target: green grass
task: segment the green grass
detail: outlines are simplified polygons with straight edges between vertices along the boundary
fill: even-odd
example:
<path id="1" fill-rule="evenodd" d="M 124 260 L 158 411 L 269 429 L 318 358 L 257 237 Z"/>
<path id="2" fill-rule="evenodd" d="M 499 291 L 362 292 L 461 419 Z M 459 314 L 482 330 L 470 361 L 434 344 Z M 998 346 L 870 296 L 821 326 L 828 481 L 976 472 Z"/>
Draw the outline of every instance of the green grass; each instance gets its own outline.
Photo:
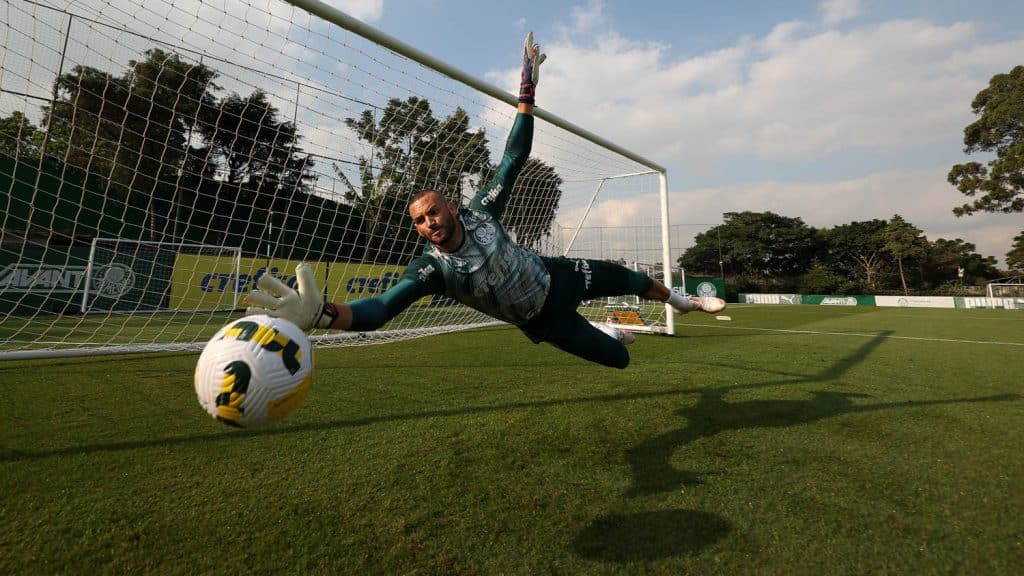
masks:
<path id="1" fill-rule="evenodd" d="M 544 345 L 534 346 L 514 329 L 498 328 L 371 347 L 318 350 L 314 390 L 297 412 L 275 427 L 253 431 L 228 429 L 200 410 L 190 384 L 195 354 L 2 363 L 0 429 L 0 573 L 5 574 L 726 574 L 1013 574 L 1024 564 L 1024 316 L 1014 311 L 734 306 L 730 323 L 692 314 L 679 319 L 679 337 L 641 337 L 631 349 L 633 364 L 624 372 L 593 366 Z"/>
<path id="2" fill-rule="evenodd" d="M 0 320 L 0 350 L 13 351 L 67 348 L 69 344 L 84 348 L 113 347 L 126 343 L 150 345 L 203 344 L 227 322 L 245 314 L 241 310 L 234 312 L 197 312 L 193 314 L 186 311 L 137 313 L 131 314 L 45 316 L 36 319 L 29 317 L 11 317 Z M 471 312 L 467 317 L 467 308 L 461 305 L 456 308 L 445 306 L 417 306 L 386 325 L 383 329 L 404 329 L 460 323 L 487 322 L 492 320 L 481 313 Z"/>

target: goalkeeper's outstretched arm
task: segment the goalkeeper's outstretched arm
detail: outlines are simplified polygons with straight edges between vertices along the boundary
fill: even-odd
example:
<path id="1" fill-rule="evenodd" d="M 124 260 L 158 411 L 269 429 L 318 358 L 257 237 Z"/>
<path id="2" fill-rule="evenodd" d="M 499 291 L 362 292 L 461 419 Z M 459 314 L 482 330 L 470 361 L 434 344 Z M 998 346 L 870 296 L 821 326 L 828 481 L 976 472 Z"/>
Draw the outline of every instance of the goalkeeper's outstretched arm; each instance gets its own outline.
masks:
<path id="1" fill-rule="evenodd" d="M 526 163 L 532 147 L 533 131 L 533 117 L 536 88 L 539 77 L 540 66 L 546 58 L 530 32 L 524 42 L 520 87 L 516 118 L 507 140 L 502 159 L 494 176 L 483 186 L 469 204 L 472 209 L 487 212 L 497 218 L 502 216 L 515 182 Z"/>
<path id="2" fill-rule="evenodd" d="M 261 276 L 257 282 L 257 289 L 249 293 L 244 300 L 248 303 L 247 314 L 266 314 L 283 318 L 292 322 L 305 332 L 315 328 L 361 331 L 373 331 L 380 327 L 427 293 L 424 285 L 405 277 L 379 297 L 366 298 L 346 303 L 325 302 L 317 286 L 311 267 L 303 263 L 296 267 L 296 288 L 291 288 L 279 279 L 268 274 Z"/>

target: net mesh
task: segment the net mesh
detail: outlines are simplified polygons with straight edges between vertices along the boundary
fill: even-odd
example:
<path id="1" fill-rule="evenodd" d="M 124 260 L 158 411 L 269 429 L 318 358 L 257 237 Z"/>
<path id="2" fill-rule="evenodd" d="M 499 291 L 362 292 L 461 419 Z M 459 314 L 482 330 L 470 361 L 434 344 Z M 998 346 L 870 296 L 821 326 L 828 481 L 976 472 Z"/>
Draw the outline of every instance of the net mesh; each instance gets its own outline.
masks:
<path id="1" fill-rule="evenodd" d="M 293 282 L 296 263 L 310 261 L 328 300 L 347 301 L 384 292 L 423 248 L 404 211 L 410 194 L 431 187 L 465 204 L 494 171 L 516 112 L 512 107 L 289 4 L 265 0 L 232 2 L 93 0 L 36 2 L 0 0 L 6 23 L 0 26 L 0 199 L 4 207 L 0 235 L 0 353 L 25 350 L 197 348 L 239 310 L 238 298 L 263 273 Z M 620 217 L 624 231 L 614 239 L 588 240 L 610 232 L 587 228 L 587 214 L 613 209 L 616 198 L 647 196 L 657 203 L 659 177 L 633 160 L 538 119 L 532 155 L 516 185 L 503 221 L 523 245 L 541 254 L 648 262 L 661 261 L 661 239 L 656 225 Z M 329 334 L 319 343 L 344 345 L 420 336 L 486 324 L 491 319 L 442 297 L 423 299 L 374 335 Z M 653 328 L 664 324 L 664 313 L 652 305 L 648 320 Z"/>

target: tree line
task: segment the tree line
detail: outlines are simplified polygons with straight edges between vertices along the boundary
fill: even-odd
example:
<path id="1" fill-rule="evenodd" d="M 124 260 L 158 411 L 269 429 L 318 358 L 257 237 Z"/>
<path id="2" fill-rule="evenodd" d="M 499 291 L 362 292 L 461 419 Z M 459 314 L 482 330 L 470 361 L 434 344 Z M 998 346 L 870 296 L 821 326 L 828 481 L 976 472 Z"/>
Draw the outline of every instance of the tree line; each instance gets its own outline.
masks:
<path id="1" fill-rule="evenodd" d="M 887 220 L 879 219 L 852 222 L 827 228 L 814 228 L 798 217 L 788 217 L 769 212 L 730 212 L 723 215 L 724 223 L 696 235 L 695 244 L 679 257 L 677 264 L 693 275 L 726 276 L 736 291 L 765 292 L 792 292 L 812 294 L 951 293 L 967 286 L 981 285 L 1007 274 L 999 269 L 995 257 L 978 254 L 975 245 L 960 239 L 928 239 L 921 230 L 897 214 Z M 1024 252 L 1024 234 L 1017 238 L 1017 250 Z"/>
<path id="2" fill-rule="evenodd" d="M 469 116 L 461 107 L 445 118 L 435 118 L 429 102 L 421 98 L 391 99 L 383 109 L 368 110 L 345 122 L 358 139 L 369 144 L 370 155 L 358 158 L 359 180 L 352 183 L 340 163 L 305 153 L 296 123 L 284 117 L 263 90 L 256 88 L 249 95 L 223 94 L 216 81 L 220 73 L 205 64 L 186 61 L 177 54 L 153 48 L 119 75 L 80 64 L 55 78 L 54 99 L 41 107 L 42 121 L 36 127 L 20 110 L 0 119 L 0 154 L 23 161 L 58 164 L 51 172 L 80 174 L 87 188 L 118 216 L 119 224 L 104 223 L 102 230 L 76 223 L 48 233 L 72 242 L 98 235 L 147 240 L 242 246 L 245 253 L 262 254 L 265 247 L 274 244 L 276 257 L 404 263 L 419 243 L 407 219 L 405 206 L 411 193 L 423 188 L 439 189 L 453 199 L 485 181 L 495 170 L 484 129 L 470 127 Z M 549 234 L 560 196 L 562 180 L 549 166 L 533 158 L 512 193 L 507 218 L 513 231 L 529 246 Z M 323 198 L 314 193 L 314 166 L 329 160 L 335 176 L 346 188 L 342 198 Z M 36 215 L 39 221 L 25 223 L 26 230 L 46 229 L 45 215 Z"/>

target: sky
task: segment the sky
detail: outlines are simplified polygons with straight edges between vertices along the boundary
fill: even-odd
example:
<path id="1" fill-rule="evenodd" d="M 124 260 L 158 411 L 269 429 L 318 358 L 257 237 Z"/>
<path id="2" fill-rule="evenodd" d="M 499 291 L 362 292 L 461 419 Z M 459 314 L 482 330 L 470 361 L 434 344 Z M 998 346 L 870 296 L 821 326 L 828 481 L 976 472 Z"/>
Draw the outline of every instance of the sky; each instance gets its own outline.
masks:
<path id="1" fill-rule="evenodd" d="M 1002 262 L 1014 236 L 1024 230 L 1024 215 L 982 214 L 958 218 L 951 211 L 968 200 L 945 181 L 951 165 L 989 157 L 963 153 L 963 129 L 975 119 L 970 103 L 991 77 L 1024 62 L 1024 2 L 1013 0 L 907 0 L 735 1 L 714 3 L 678 0 L 526 0 L 500 3 L 471 0 L 328 0 L 331 5 L 466 72 L 514 92 L 519 45 L 530 30 L 548 55 L 538 89 L 538 106 L 667 167 L 672 224 L 721 223 L 724 211 L 770 211 L 823 227 L 899 214 L 923 230 L 928 239 L 959 238 L 975 244 L 979 252 Z M 639 197 L 637 211 L 656 213 L 657 204 Z M 606 213 L 598 224 L 615 225 L 616 213 Z"/>

